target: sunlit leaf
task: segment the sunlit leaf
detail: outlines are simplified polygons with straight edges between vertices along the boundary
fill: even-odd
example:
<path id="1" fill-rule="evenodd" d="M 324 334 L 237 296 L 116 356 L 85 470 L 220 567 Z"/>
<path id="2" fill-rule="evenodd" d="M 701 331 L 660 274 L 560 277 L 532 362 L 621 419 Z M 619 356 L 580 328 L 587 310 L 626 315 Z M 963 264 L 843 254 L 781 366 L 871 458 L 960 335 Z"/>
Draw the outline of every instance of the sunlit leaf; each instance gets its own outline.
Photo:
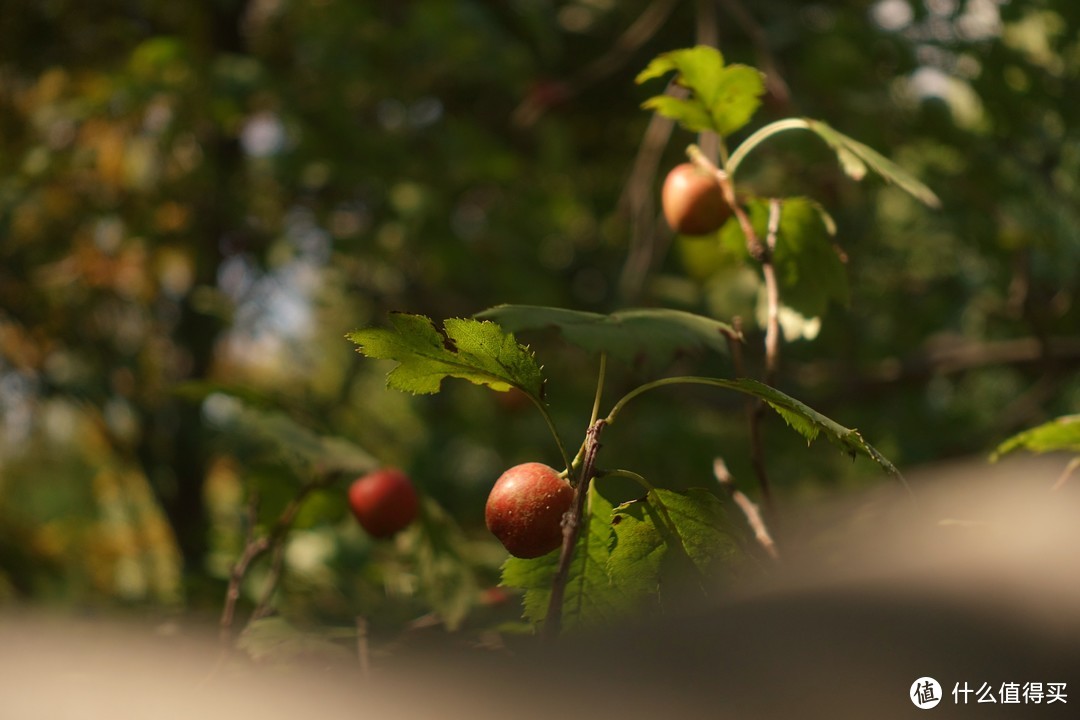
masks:
<path id="1" fill-rule="evenodd" d="M 666 53 L 654 59 L 635 79 L 639 84 L 675 71 L 677 84 L 690 90 L 691 96 L 685 100 L 665 95 L 654 96 L 643 103 L 643 107 L 679 122 L 689 130 L 696 132 L 713 131 L 725 137 L 744 126 L 758 109 L 764 86 L 762 75 L 756 69 L 742 65 L 725 66 L 723 57 L 719 50 L 705 45 Z"/>
<path id="2" fill-rule="evenodd" d="M 1006 454 L 1019 449 L 1024 449 L 1038 453 L 1061 451 L 1080 452 L 1080 415 L 1070 415 L 1060 417 L 1016 434 L 999 445 L 990 457 L 994 461 Z"/>
<path id="3" fill-rule="evenodd" d="M 515 387 L 537 398 L 541 397 L 543 383 L 540 369 L 532 352 L 517 342 L 512 334 L 503 331 L 497 324 L 470 319 L 447 319 L 441 332 L 428 317 L 394 312 L 391 316 L 392 329 L 373 328 L 351 332 L 347 337 L 359 346 L 358 351 L 371 358 L 396 360 L 399 364 L 388 374 L 388 387 L 416 394 L 430 394 L 439 392 L 443 379 L 451 376 L 502 391 Z"/>

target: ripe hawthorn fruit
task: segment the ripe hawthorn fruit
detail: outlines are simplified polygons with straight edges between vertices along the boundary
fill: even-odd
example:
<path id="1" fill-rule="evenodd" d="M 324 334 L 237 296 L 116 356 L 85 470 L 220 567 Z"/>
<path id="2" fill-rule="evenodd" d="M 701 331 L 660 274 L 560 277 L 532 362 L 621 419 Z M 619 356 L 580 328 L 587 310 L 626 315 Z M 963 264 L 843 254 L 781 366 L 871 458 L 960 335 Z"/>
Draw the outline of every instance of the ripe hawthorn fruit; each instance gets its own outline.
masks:
<path id="1" fill-rule="evenodd" d="M 488 529 L 497 537 L 511 555 L 521 558 L 533 558 L 542 556 L 559 547 L 562 542 L 562 517 L 570 507 L 574 496 L 573 488 L 552 468 L 541 463 L 531 462 L 510 467 L 497 479 L 489 495 L 485 510 L 485 518 Z"/>
<path id="2" fill-rule="evenodd" d="M 679 164 L 669 172 L 663 185 L 661 196 L 664 217 L 675 232 L 688 235 L 702 235 L 714 232 L 719 229 L 732 213 L 725 201 L 720 184 L 715 176 L 691 163 Z"/>
<path id="3" fill-rule="evenodd" d="M 361 526 L 370 536 L 381 539 L 390 537 L 410 524 L 417 516 L 419 505 L 418 496 L 408 476 L 397 468 L 382 468 L 356 479 L 349 488 L 348 499 L 351 510 Z"/>

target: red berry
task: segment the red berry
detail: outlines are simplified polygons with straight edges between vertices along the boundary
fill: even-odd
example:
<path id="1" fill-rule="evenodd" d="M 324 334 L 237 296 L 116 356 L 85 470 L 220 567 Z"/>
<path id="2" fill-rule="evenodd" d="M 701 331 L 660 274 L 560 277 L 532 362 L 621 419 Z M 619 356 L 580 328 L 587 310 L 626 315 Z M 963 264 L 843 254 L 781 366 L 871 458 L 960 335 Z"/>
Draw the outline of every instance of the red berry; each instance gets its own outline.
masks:
<path id="1" fill-rule="evenodd" d="M 487 527 L 512 555 L 521 558 L 534 558 L 547 554 L 562 544 L 562 517 L 570 508 L 575 490 L 552 468 L 541 463 L 531 462 L 514 466 L 503 473 L 495 483 L 488 497 L 485 513 Z"/>
<path id="2" fill-rule="evenodd" d="M 724 199 L 720 184 L 714 175 L 690 163 L 683 163 L 672 169 L 666 177 L 662 190 L 662 203 L 665 219 L 676 233 L 691 235 L 702 235 L 714 232 L 720 228 L 730 215 L 730 209 Z"/>
<path id="3" fill-rule="evenodd" d="M 359 478 L 353 482 L 348 491 L 348 497 L 350 508 L 360 524 L 369 535 L 376 538 L 388 538 L 407 526 L 416 518 L 419 505 L 417 493 L 407 475 L 398 469 L 382 468 Z"/>

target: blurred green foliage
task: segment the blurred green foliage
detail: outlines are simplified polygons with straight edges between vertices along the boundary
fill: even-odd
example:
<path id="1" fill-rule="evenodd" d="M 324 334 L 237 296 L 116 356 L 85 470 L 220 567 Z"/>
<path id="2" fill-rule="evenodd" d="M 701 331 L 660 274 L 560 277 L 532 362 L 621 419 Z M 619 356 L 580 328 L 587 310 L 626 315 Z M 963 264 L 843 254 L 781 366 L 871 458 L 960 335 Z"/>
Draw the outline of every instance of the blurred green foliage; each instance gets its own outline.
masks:
<path id="1" fill-rule="evenodd" d="M 279 610 L 296 621 L 349 623 L 359 614 L 399 627 L 434 608 L 455 626 L 473 611 L 479 625 L 518 616 L 484 604 L 503 556 L 482 529 L 483 498 L 502 468 L 531 459 L 559 464 L 542 419 L 516 397 L 454 382 L 434 398 L 385 391 L 387 364 L 359 359 L 343 335 L 400 309 L 437 318 L 464 317 L 500 303 L 551 305 L 604 313 L 630 306 L 662 306 L 742 321 L 752 349 L 760 346 L 760 282 L 705 241 L 669 238 L 656 212 L 656 188 L 693 137 L 677 130 L 666 144 L 645 139 L 651 115 L 638 107 L 654 90 L 633 83 L 654 55 L 696 42 L 701 3 L 671 3 L 639 46 L 619 39 L 657 1 L 547 0 L 542 2 L 207 0 L 187 3 L 15 1 L 0 14 L 0 602 L 91 606 L 150 606 L 212 613 L 220 608 L 229 568 L 245 541 L 247 497 L 258 488 L 261 524 L 270 525 L 311 469 L 303 453 L 325 445 L 341 481 L 310 496 L 287 546 Z M 850 285 L 850 303 L 814 318 L 789 317 L 780 387 L 862 434 L 900 466 L 991 447 L 1014 431 L 1076 409 L 1079 311 L 1073 296 L 1080 261 L 1080 27 L 1080 6 L 1067 0 L 825 0 L 744 3 L 753 27 L 719 9 L 716 31 L 726 59 L 768 72 L 758 123 L 793 114 L 819 118 L 896 161 L 936 190 L 944 209 L 928 210 L 892 186 L 851 182 L 816 138 L 784 135 L 746 159 L 740 183 L 762 196 L 808 196 L 833 215 Z M 671 488 L 710 484 L 713 456 L 723 455 L 740 485 L 753 494 L 742 400 L 674 388 L 645 397 L 605 437 L 605 454 Z M 346 470 L 371 460 L 404 467 L 432 503 L 423 526 L 389 544 L 365 539 L 344 509 Z M 825 447 L 811 449 L 772 418 L 766 428 L 770 467 L 783 504 L 829 490 L 883 479 L 870 462 L 851 463 Z M 596 360 L 544 333 L 524 333 L 551 381 L 546 391 L 556 422 L 572 439 L 585 430 Z M 726 359 L 686 357 L 675 362 L 685 374 L 731 376 Z M 650 369 L 614 362 L 609 370 L 612 394 L 652 376 Z M 244 603 L 257 603 L 267 568 L 259 565 L 244 587 Z"/>

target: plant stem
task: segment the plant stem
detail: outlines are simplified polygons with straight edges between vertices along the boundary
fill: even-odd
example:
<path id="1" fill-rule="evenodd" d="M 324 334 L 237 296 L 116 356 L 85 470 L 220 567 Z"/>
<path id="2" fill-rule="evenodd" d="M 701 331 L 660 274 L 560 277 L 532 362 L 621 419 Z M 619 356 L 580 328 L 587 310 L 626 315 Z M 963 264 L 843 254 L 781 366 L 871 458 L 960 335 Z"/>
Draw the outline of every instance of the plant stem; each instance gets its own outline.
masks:
<path id="1" fill-rule="evenodd" d="M 751 221 L 745 211 L 737 201 L 734 189 L 734 185 L 729 173 L 718 167 L 695 144 L 687 147 L 687 155 L 694 164 L 715 176 L 720 185 L 724 199 L 736 217 L 745 236 L 747 250 L 751 257 L 763 263 L 768 255 L 768 249 L 759 239 Z"/>
<path id="2" fill-rule="evenodd" d="M 576 486 L 572 507 L 564 516 L 562 526 L 563 538 L 557 570 L 552 585 L 552 590 L 546 618 L 542 630 L 544 639 L 549 641 L 557 637 L 561 629 L 563 600 L 577 541 L 580 536 L 583 525 L 587 525 L 586 505 L 592 478 L 595 473 L 595 464 L 600 445 L 599 436 L 606 424 L 606 420 L 597 420 L 589 426 L 586 436 L 586 447 L 580 476 Z"/>
<path id="3" fill-rule="evenodd" d="M 240 586 L 252 563 L 270 549 L 274 549 L 274 560 L 264 592 L 249 621 L 259 619 L 269 614 L 269 603 L 280 579 L 283 567 L 283 546 L 285 537 L 303 502 L 311 492 L 326 487 L 333 479 L 328 476 L 323 478 L 307 482 L 300 488 L 279 516 L 271 529 L 266 535 L 255 537 L 255 529 L 259 501 L 256 490 L 252 490 L 248 508 L 248 525 L 245 548 L 231 570 L 225 603 L 220 621 L 220 639 L 223 644 L 229 640 L 237 602 L 240 595 Z"/>
<path id="4" fill-rule="evenodd" d="M 782 206 L 781 201 L 775 198 L 769 200 L 769 215 L 765 248 L 761 261 L 767 301 L 767 315 L 765 341 L 765 384 L 774 385 L 779 365 L 780 332 L 779 321 L 780 300 L 778 283 L 773 262 L 773 255 L 776 245 Z M 772 519 L 776 520 L 776 509 L 767 468 L 763 438 L 762 423 L 765 411 L 765 403 L 759 399 L 755 402 L 751 400 L 748 406 L 748 417 L 751 445 L 751 458 L 766 510 Z"/>
<path id="5" fill-rule="evenodd" d="M 732 153 L 724 167 L 729 175 L 734 175 L 743 159 L 765 139 L 781 132 L 796 129 L 810 129 L 810 125 L 804 118 L 787 118 L 769 124 L 759 129 L 740 144 Z"/>
<path id="6" fill-rule="evenodd" d="M 615 477 L 623 477 L 636 481 L 646 492 L 651 492 L 655 491 L 655 487 L 643 476 L 635 472 L 623 469 L 605 469 L 596 471 L 596 478 Z"/>
<path id="7" fill-rule="evenodd" d="M 541 400 L 530 393 L 525 393 L 541 413 L 555 441 L 568 473 L 572 468 L 573 464 L 558 432 L 553 419 L 547 408 Z"/>
<path id="8" fill-rule="evenodd" d="M 714 475 L 721 486 L 729 495 L 743 513 L 758 542 L 770 557 L 774 560 L 779 560 L 779 553 L 763 519 L 757 505 L 736 487 L 733 479 L 723 459 L 718 457 L 714 461 Z"/>
<path id="9" fill-rule="evenodd" d="M 600 354 L 600 365 L 596 390 L 589 423 L 590 428 L 596 422 L 599 416 L 599 411 L 606 374 L 607 355 L 605 351 Z"/>

